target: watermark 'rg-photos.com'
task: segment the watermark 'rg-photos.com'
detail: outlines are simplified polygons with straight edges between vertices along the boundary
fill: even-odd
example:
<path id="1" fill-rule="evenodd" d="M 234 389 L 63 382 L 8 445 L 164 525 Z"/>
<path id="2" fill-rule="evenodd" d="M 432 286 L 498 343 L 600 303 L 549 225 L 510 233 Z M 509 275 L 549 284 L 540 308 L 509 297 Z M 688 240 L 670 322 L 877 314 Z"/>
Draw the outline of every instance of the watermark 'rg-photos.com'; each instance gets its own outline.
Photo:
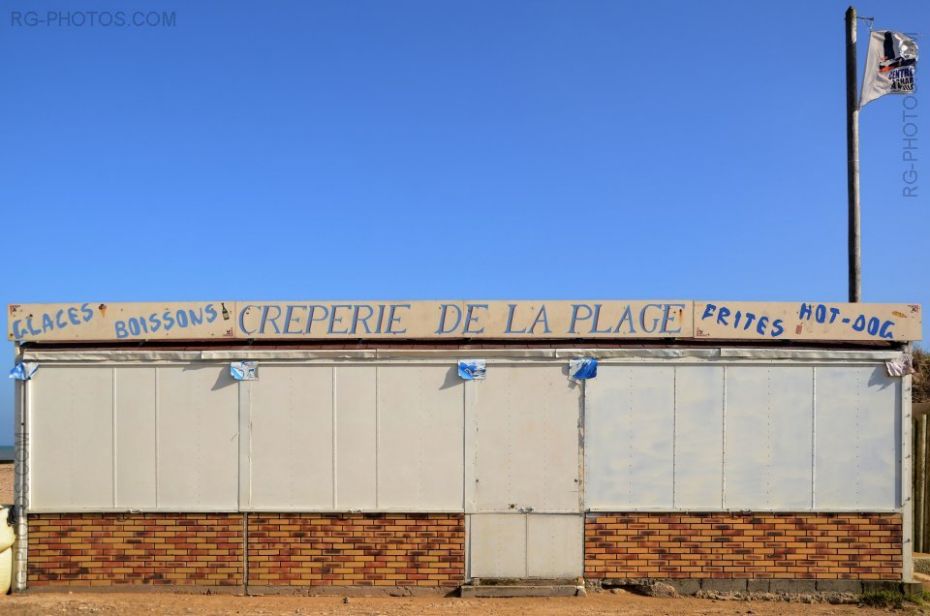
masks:
<path id="1" fill-rule="evenodd" d="M 918 172 L 917 168 L 918 156 L 918 127 L 917 120 L 918 116 L 917 109 L 918 101 L 914 95 L 907 95 L 902 100 L 902 160 L 904 167 L 902 175 L 903 186 L 901 194 L 905 197 L 918 197 Z"/>
<path id="2" fill-rule="evenodd" d="M 114 27 L 118 28 L 125 27 L 149 28 L 160 27 L 176 27 L 176 13 L 172 11 L 56 11 L 15 11 L 10 11 L 10 27 L 84 28 L 102 27 L 107 28 Z"/>
<path id="3" fill-rule="evenodd" d="M 918 134 L 919 130 L 918 123 L 918 98 L 912 93 L 904 96 L 902 100 L 902 153 L 901 158 L 903 166 L 902 179 L 902 197 L 918 197 Z M 910 36 L 916 41 L 918 37 L 915 33 Z"/>

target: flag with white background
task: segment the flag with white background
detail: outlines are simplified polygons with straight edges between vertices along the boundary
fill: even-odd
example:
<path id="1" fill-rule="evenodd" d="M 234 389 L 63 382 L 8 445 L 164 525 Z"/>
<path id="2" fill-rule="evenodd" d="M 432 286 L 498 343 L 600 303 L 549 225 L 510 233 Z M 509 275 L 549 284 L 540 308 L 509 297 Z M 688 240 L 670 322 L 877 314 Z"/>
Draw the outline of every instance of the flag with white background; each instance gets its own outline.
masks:
<path id="1" fill-rule="evenodd" d="M 860 102 L 860 107 L 886 94 L 911 94 L 915 92 L 916 65 L 918 57 L 918 47 L 913 39 L 901 33 L 890 31 L 871 31 Z"/>

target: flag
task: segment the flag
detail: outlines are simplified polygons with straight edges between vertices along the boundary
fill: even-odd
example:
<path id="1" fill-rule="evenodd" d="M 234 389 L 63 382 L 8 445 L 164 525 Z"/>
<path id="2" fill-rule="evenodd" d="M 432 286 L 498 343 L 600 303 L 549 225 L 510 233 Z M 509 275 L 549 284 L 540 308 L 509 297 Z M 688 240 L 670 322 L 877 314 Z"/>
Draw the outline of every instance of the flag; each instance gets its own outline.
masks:
<path id="1" fill-rule="evenodd" d="M 246 381 L 257 380 L 257 361 L 238 361 L 230 363 L 230 374 L 232 378 L 238 381 Z"/>
<path id="2" fill-rule="evenodd" d="M 871 31 L 859 108 L 886 94 L 911 94 L 915 92 L 916 65 L 918 57 L 918 47 L 914 40 L 901 33 L 889 31 Z"/>
<path id="3" fill-rule="evenodd" d="M 39 364 L 35 362 L 16 362 L 13 369 L 10 371 L 9 378 L 23 381 L 30 380 L 39 367 Z"/>
<path id="4" fill-rule="evenodd" d="M 598 363 L 597 358 L 587 357 L 585 358 L 570 359 L 569 364 L 569 377 L 575 381 L 581 381 L 595 378 L 597 375 L 597 369 Z"/>
<path id="5" fill-rule="evenodd" d="M 486 376 L 486 360 L 480 359 L 473 359 L 471 360 L 462 360 L 458 361 L 458 376 L 464 380 L 484 380 Z"/>

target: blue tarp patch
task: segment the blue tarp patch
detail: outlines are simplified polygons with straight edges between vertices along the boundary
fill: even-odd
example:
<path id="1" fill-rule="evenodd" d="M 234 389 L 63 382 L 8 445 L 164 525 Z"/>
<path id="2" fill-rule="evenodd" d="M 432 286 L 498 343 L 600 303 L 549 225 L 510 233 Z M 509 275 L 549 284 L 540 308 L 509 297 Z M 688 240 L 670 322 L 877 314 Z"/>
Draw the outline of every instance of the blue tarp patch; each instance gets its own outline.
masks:
<path id="1" fill-rule="evenodd" d="M 244 381 L 257 380 L 257 361 L 239 361 L 239 362 L 230 362 L 230 374 L 236 381 Z"/>
<path id="2" fill-rule="evenodd" d="M 17 362 L 11 370 L 9 376 L 9 378 L 22 381 L 30 380 L 40 366 L 37 362 Z"/>
<path id="3" fill-rule="evenodd" d="M 579 358 L 569 360 L 569 377 L 579 381 L 596 378 L 597 374 L 598 361 L 594 358 Z"/>
<path id="4" fill-rule="evenodd" d="M 466 380 L 484 380 L 486 375 L 486 360 L 480 359 L 473 360 L 460 360 L 458 363 L 458 374 L 461 379 Z"/>

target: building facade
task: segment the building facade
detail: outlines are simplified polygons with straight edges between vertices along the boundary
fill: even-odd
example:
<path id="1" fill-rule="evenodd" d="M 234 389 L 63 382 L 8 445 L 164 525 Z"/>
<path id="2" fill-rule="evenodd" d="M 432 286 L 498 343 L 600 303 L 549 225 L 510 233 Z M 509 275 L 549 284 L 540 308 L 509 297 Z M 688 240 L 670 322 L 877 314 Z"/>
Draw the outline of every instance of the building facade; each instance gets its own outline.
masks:
<path id="1" fill-rule="evenodd" d="M 155 585 L 275 592 L 360 587 L 453 589 L 485 582 L 675 580 L 683 588 L 723 579 L 739 589 L 792 582 L 797 588 L 841 589 L 867 581 L 910 580 L 910 411 L 909 342 L 920 338 L 920 307 L 911 305 L 709 302 L 378 302 L 11 305 L 9 335 L 17 344 L 17 495 L 19 536 L 16 588 Z M 596 375 L 575 373 L 580 358 L 595 360 Z"/>

